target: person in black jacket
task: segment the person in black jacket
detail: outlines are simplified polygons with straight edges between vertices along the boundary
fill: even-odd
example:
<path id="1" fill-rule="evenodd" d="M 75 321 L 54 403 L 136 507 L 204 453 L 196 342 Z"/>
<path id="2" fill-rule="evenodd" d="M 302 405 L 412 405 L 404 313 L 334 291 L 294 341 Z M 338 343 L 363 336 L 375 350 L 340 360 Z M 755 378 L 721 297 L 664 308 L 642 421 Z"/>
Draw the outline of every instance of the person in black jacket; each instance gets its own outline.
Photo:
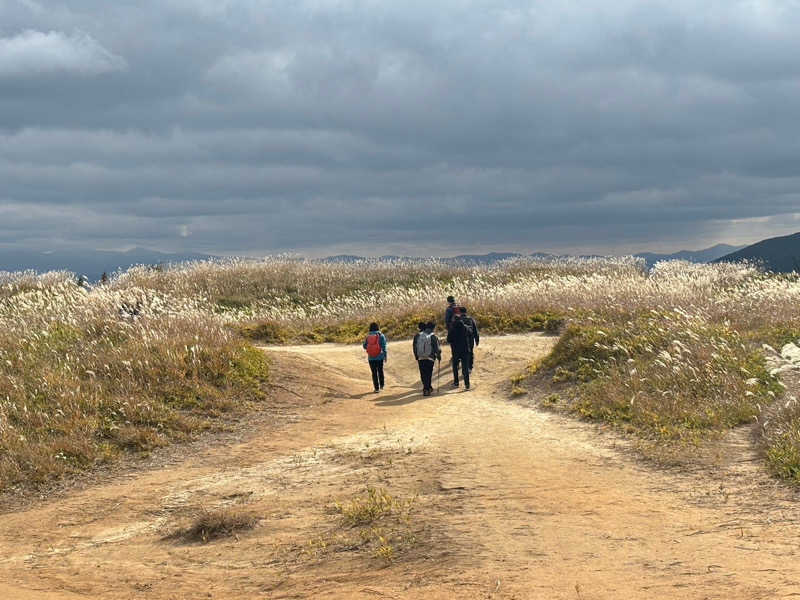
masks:
<path id="1" fill-rule="evenodd" d="M 448 305 L 445 311 L 445 327 L 448 332 L 449 330 L 454 316 L 457 311 L 457 307 L 455 299 L 453 296 L 448 296 L 447 301 Z"/>
<path id="2" fill-rule="evenodd" d="M 464 323 L 461 315 L 457 313 L 452 322 L 447 337 L 447 341 L 450 345 L 452 354 L 453 383 L 453 387 L 459 387 L 459 368 L 461 368 L 465 385 L 465 389 L 470 390 L 470 382 L 469 373 L 470 367 L 471 343 L 470 336 Z"/>
<path id="3" fill-rule="evenodd" d="M 471 341 L 470 342 L 469 371 L 473 371 L 474 361 L 474 354 L 475 356 L 474 348 L 479 345 L 479 333 L 477 324 L 473 318 L 469 315 L 466 307 L 462 306 L 458 308 Z"/>

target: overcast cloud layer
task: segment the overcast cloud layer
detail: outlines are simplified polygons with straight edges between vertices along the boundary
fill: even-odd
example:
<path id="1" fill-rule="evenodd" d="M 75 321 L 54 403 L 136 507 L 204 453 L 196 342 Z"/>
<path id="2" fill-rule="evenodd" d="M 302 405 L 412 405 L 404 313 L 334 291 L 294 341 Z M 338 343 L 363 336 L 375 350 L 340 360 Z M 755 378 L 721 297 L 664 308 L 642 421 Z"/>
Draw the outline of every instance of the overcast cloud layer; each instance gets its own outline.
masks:
<path id="1" fill-rule="evenodd" d="M 495 1 L 380 2 L 368 0 L 140 0 L 136 2 L 0 0 L 0 244 L 44 248 L 71 246 L 112 249 L 140 245 L 158 249 L 248 254 L 295 250 L 315 255 L 339 252 L 437 254 L 487 250 L 623 251 L 707 246 L 720 241 L 742 243 L 800 230 L 800 3 L 793 1 L 678 0 L 525 2 Z"/>

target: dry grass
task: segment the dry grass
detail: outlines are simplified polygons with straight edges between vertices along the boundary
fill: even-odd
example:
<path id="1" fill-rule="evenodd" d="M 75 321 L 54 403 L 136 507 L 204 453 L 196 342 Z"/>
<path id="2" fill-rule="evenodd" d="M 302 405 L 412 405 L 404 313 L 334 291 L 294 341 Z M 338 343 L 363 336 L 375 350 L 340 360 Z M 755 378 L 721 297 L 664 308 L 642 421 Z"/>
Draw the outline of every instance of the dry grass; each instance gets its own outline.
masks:
<path id="1" fill-rule="evenodd" d="M 766 347 L 773 373 L 780 374 L 787 387 L 787 392 L 779 401 L 765 407 L 759 419 L 762 444 L 770 466 L 774 474 L 800 485 L 800 405 L 797 398 L 800 393 L 800 347 L 794 343 L 784 344 L 779 354 Z"/>
<path id="2" fill-rule="evenodd" d="M 391 495 L 386 489 L 368 487 L 364 493 L 357 495 L 346 501 L 334 503 L 331 512 L 339 517 L 335 527 L 326 534 L 310 541 L 301 549 L 304 555 L 311 558 L 318 558 L 332 552 L 353 551 L 369 555 L 380 560 L 385 564 L 390 563 L 414 546 L 418 542 L 411 513 L 417 502 L 417 496 L 405 499 Z"/>
<path id="3" fill-rule="evenodd" d="M 222 323 L 195 309 L 191 304 L 143 290 L 96 289 L 89 293 L 77 287 L 72 280 L 44 276 L 30 289 L 18 289 L 0 300 L 0 490 L 16 487 L 38 488 L 61 476 L 89 468 L 98 463 L 112 461 L 125 451 L 145 452 L 214 427 L 221 417 L 242 411 L 265 396 L 260 386 L 269 373 L 264 355 L 244 342 Z M 141 314 L 134 319 L 118 312 L 124 302 L 141 304 Z"/>
<path id="4" fill-rule="evenodd" d="M 412 336 L 420 319 L 442 321 L 444 297 L 453 294 L 479 316 L 482 330 L 488 333 L 544 330 L 550 320 L 550 330 L 557 330 L 566 304 L 553 297 L 569 280 L 573 287 L 590 278 L 624 278 L 641 276 L 642 262 L 631 259 L 547 262 L 536 260 L 513 260 L 491 266 L 452 266 L 435 260 L 416 262 L 363 262 L 348 264 L 327 264 L 304 261 L 271 259 L 263 261 L 234 261 L 227 263 L 194 263 L 175 270 L 132 269 L 114 281 L 112 287 L 123 289 L 131 285 L 203 303 L 204 310 L 215 312 L 249 337 L 274 343 L 335 341 L 353 343 L 362 337 L 367 323 L 377 320 L 389 336 L 395 338 Z"/>
<path id="5" fill-rule="evenodd" d="M 187 527 L 179 529 L 169 535 L 165 539 L 180 541 L 186 543 L 206 543 L 217 539 L 234 536 L 241 532 L 254 528 L 259 520 L 254 514 L 243 509 L 234 507 L 214 510 L 201 509 L 197 515 Z"/>
<path id="6" fill-rule="evenodd" d="M 742 343 L 740 335 L 728 325 L 712 323 L 702 316 L 673 311 L 652 313 L 621 325 L 601 328 L 592 324 L 570 327 L 559 341 L 551 355 L 535 368 L 555 383 L 570 382 L 575 384 L 564 391 L 566 409 L 584 418 L 611 423 L 631 433 L 665 442 L 699 442 L 707 435 L 721 432 L 740 424 L 751 422 L 759 415 L 761 407 L 771 404 L 782 391 L 776 379 L 769 374 L 762 356 Z"/>
<path id="7" fill-rule="evenodd" d="M 335 503 L 335 511 L 341 515 L 342 523 L 347 526 L 358 526 L 371 524 L 383 517 L 392 515 L 406 517 L 417 498 L 405 500 L 399 499 L 391 495 L 386 490 L 369 487 L 364 495 L 358 496 L 344 503 Z"/>
<path id="8" fill-rule="evenodd" d="M 261 396 L 259 385 L 268 372 L 263 358 L 243 341 L 241 336 L 274 342 L 361 341 L 369 321 L 378 321 L 390 340 L 413 336 L 418 321 L 442 317 L 444 298 L 452 293 L 475 314 L 483 333 L 531 331 L 565 332 L 551 357 L 534 369 L 566 385 L 555 404 L 586 418 L 609 422 L 657 443 L 689 443 L 767 414 L 775 429 L 765 437 L 767 458 L 788 478 L 800 467 L 800 419 L 790 404 L 775 402 L 782 390 L 764 367 L 761 343 L 779 345 L 800 339 L 800 280 L 797 275 L 769 275 L 746 265 L 696 265 L 679 262 L 661 263 L 648 273 L 641 262 L 632 258 L 546 261 L 519 258 L 490 266 L 452 266 L 436 261 L 338 264 L 277 258 L 259 261 L 200 262 L 172 268 L 135 267 L 88 293 L 77 287 L 71 274 L 0 274 L 0 485 L 36 484 L 111 459 L 123 451 L 143 451 L 210 429 L 227 411 L 242 411 Z M 118 309 L 139 304 L 142 314 L 135 321 Z M 514 394 L 525 391 L 525 380 L 515 381 Z"/>

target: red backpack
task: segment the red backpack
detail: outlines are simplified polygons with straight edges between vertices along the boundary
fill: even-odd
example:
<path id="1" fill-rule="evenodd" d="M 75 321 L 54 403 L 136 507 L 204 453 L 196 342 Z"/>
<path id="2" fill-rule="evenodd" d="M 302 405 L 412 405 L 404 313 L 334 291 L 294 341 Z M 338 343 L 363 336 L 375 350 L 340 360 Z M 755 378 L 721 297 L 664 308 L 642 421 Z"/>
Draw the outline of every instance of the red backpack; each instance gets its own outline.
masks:
<path id="1" fill-rule="evenodd" d="M 367 348 L 366 346 L 367 353 L 370 358 L 376 358 L 382 353 L 382 349 L 380 343 L 380 333 L 374 333 L 368 335 L 367 340 Z"/>

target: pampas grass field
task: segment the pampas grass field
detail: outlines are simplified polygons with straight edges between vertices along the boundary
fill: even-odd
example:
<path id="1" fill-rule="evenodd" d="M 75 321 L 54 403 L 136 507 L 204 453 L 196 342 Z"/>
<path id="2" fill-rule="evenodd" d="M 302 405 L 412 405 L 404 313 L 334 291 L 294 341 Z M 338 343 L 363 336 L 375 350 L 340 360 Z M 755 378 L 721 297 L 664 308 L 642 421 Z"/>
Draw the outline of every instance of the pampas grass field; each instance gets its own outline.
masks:
<path id="1" fill-rule="evenodd" d="M 749 265 L 661 263 L 649 271 L 634 258 L 541 260 L 513 259 L 489 266 L 455 266 L 436 261 L 328 263 L 284 258 L 191 263 L 162 267 L 139 266 L 116 274 L 105 284 L 82 290 L 71 273 L 0 273 L 0 490 L 36 486 L 115 458 L 190 438 L 215 427 L 228 416 L 255 410 L 264 400 L 270 365 L 252 343 L 358 342 L 370 321 L 378 321 L 391 340 L 412 336 L 420 319 L 441 321 L 445 297 L 452 294 L 477 318 L 482 332 L 563 331 L 552 354 L 516 378 L 516 391 L 545 384 L 558 386 L 558 407 L 582 418 L 605 422 L 655 444 L 695 444 L 742 424 L 758 423 L 769 467 L 779 476 L 800 482 L 800 410 L 766 360 L 800 339 L 800 280 L 797 275 L 768 275 Z"/>

